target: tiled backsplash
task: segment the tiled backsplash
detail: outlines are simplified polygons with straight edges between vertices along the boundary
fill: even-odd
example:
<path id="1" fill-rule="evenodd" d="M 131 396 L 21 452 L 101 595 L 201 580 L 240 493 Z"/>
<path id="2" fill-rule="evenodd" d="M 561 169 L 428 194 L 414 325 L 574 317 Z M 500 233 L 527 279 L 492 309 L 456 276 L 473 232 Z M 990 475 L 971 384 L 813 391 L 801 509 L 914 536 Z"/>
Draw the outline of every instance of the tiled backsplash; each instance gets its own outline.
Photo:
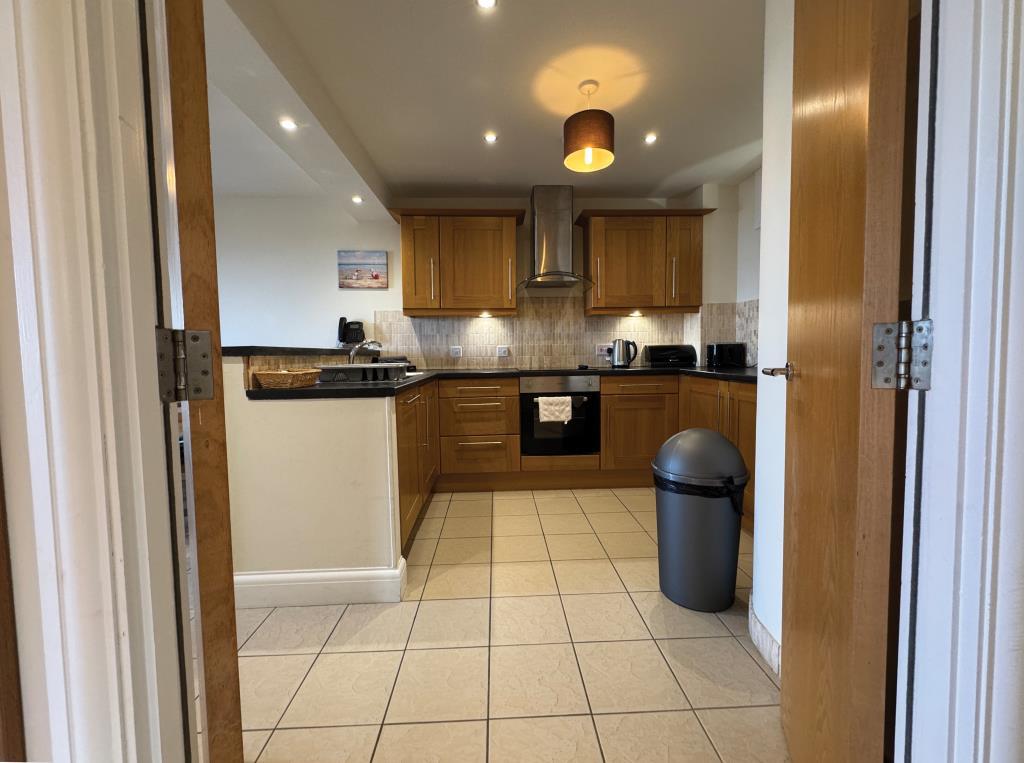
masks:
<path id="1" fill-rule="evenodd" d="M 747 364 L 752 366 L 757 364 L 758 333 L 758 299 L 737 303 L 713 303 L 702 305 L 700 331 L 701 353 L 706 344 L 717 342 L 744 342 L 747 347 Z"/>
<path id="2" fill-rule="evenodd" d="M 639 352 L 647 344 L 701 344 L 701 317 L 696 314 L 654 315 L 634 318 L 606 316 L 584 317 L 583 298 L 521 297 L 517 316 L 508 318 L 407 318 L 399 311 L 377 311 L 374 315 L 374 338 L 383 342 L 385 355 L 405 355 L 422 368 L 450 368 L 511 367 L 529 369 L 556 368 L 572 368 L 579 364 L 599 365 L 604 361 L 595 354 L 595 345 L 608 343 L 619 337 L 637 342 Z M 449 348 L 455 345 L 463 347 L 463 358 L 449 358 Z M 510 357 L 496 358 L 497 345 L 509 345 Z"/>

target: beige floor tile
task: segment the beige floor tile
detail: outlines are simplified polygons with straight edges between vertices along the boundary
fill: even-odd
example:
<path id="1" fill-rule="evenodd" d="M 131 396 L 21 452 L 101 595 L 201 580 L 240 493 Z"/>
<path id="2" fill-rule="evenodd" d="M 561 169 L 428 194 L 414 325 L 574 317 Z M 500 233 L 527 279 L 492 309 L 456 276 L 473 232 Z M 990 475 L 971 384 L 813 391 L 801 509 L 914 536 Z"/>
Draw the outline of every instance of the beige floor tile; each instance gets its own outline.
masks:
<path id="1" fill-rule="evenodd" d="M 753 571 L 752 567 L 753 563 L 752 554 L 746 554 L 740 553 L 738 559 L 738 568 L 747 574 L 747 575 L 752 577 Z"/>
<path id="2" fill-rule="evenodd" d="M 451 500 L 453 494 L 450 492 L 438 492 L 432 494 L 431 498 L 431 502 L 435 501 L 448 502 Z"/>
<path id="3" fill-rule="evenodd" d="M 604 513 L 627 513 L 626 508 L 620 500 L 613 495 L 609 496 L 578 497 L 578 500 L 583 510 L 586 514 Z"/>
<path id="4" fill-rule="evenodd" d="M 586 515 L 595 532 L 602 533 L 613 533 L 642 532 L 643 528 L 628 512 L 620 513 L 599 513 Z"/>
<path id="5" fill-rule="evenodd" d="M 561 602 L 559 596 L 537 596 L 535 597 L 518 597 L 496 598 L 491 601 L 491 646 L 557 643 L 569 642 L 570 638 Z"/>
<path id="6" fill-rule="evenodd" d="M 431 502 L 426 508 L 424 514 L 424 518 L 443 518 L 446 516 L 449 504 L 447 501 L 442 502 Z"/>
<path id="7" fill-rule="evenodd" d="M 744 554 L 742 553 L 753 554 L 753 536 L 745 530 L 741 530 L 740 539 L 739 553 Z"/>
<path id="8" fill-rule="evenodd" d="M 715 614 L 691 610 L 676 604 L 664 596 L 659 590 L 655 592 L 635 592 L 631 595 L 654 638 L 681 638 L 719 636 L 728 636 L 729 632 Z"/>
<path id="9" fill-rule="evenodd" d="M 242 733 L 243 743 L 243 763 L 255 763 L 271 734 L 267 729 L 263 731 L 246 731 Z"/>
<path id="10" fill-rule="evenodd" d="M 570 496 L 568 497 L 542 498 L 536 498 L 536 505 L 538 514 L 543 515 L 583 514 L 582 509 L 574 497 Z"/>
<path id="11" fill-rule="evenodd" d="M 319 652 L 345 610 L 345 605 L 293 607 L 279 607 L 265 620 L 240 651 L 242 655 L 301 654 L 315 654 Z"/>
<path id="12" fill-rule="evenodd" d="M 239 677 L 242 725 L 243 730 L 274 728 L 301 683 L 315 657 L 311 655 L 287 655 L 289 656 L 239 657 Z"/>
<path id="13" fill-rule="evenodd" d="M 661 712 L 636 714 L 594 716 L 607 763 L 633 763 L 637 761 L 683 761 L 695 763 L 714 763 L 719 760 L 716 752 L 693 712 Z"/>
<path id="14" fill-rule="evenodd" d="M 754 660 L 776 686 L 780 686 L 780 679 L 778 674 L 774 672 L 770 665 L 762 656 L 753 642 L 749 635 L 742 635 L 736 637 L 741 645 Z"/>
<path id="15" fill-rule="evenodd" d="M 727 610 L 716 614 L 732 635 L 746 635 L 749 629 L 748 622 L 748 613 L 749 589 L 736 589 L 736 597 L 732 606 Z"/>
<path id="16" fill-rule="evenodd" d="M 404 649 L 417 611 L 418 601 L 405 602 L 350 605 L 324 647 L 324 652 L 378 652 Z"/>
<path id="17" fill-rule="evenodd" d="M 294 763 L 298 761 L 313 763 L 333 763 L 340 762 L 362 763 L 370 761 L 377 738 L 378 725 L 329 728 L 283 729 L 276 730 L 259 759 L 260 763 Z"/>
<path id="18" fill-rule="evenodd" d="M 527 596 L 555 594 L 557 589 L 550 562 L 512 562 L 510 563 L 495 563 L 492 567 L 492 597 L 512 596 Z"/>
<path id="19" fill-rule="evenodd" d="M 424 518 L 416 531 L 416 538 L 435 538 L 440 537 L 440 533 L 445 520 L 442 518 Z"/>
<path id="20" fill-rule="evenodd" d="M 651 639 L 650 634 L 627 593 L 616 594 L 590 594 L 562 596 L 563 605 L 573 642 L 598 641 L 609 641 L 639 639 Z"/>
<path id="21" fill-rule="evenodd" d="M 442 649 L 406 652 L 387 714 L 386 723 L 398 723 L 484 719 L 487 711 L 488 649 Z"/>
<path id="22" fill-rule="evenodd" d="M 493 536 L 511 536 L 542 535 L 541 526 L 537 516 L 495 516 L 493 520 Z"/>
<path id="23" fill-rule="evenodd" d="M 560 594 L 588 594 L 621 592 L 625 590 L 611 562 L 605 558 L 595 560 L 569 560 L 552 562 Z"/>
<path id="24" fill-rule="evenodd" d="M 408 649 L 427 649 L 431 648 L 487 646 L 489 635 L 489 607 L 490 603 L 488 599 L 458 599 L 454 600 L 423 601 L 420 605 L 408 644 Z"/>
<path id="25" fill-rule="evenodd" d="M 457 565 L 432 565 L 424 590 L 423 599 L 443 599 L 488 597 L 490 590 L 490 564 L 461 564 Z"/>
<path id="26" fill-rule="evenodd" d="M 550 489 L 546 490 L 537 490 L 531 491 L 535 500 L 544 500 L 558 498 L 574 498 L 573 490 L 568 489 Z"/>
<path id="27" fill-rule="evenodd" d="M 703 710 L 698 712 L 699 717 L 719 752 L 723 763 L 783 763 L 790 760 L 780 718 L 779 707 L 750 708 Z"/>
<path id="28" fill-rule="evenodd" d="M 476 564 L 481 563 L 485 564 L 491 561 L 491 539 L 487 537 L 480 538 L 446 538 L 439 540 L 433 560 L 433 564 L 464 564 L 471 563 Z"/>
<path id="29" fill-rule="evenodd" d="M 618 572 L 625 586 L 628 591 L 660 591 L 658 559 L 654 558 L 613 559 L 613 564 Z"/>
<path id="30" fill-rule="evenodd" d="M 606 559 L 607 555 L 594 533 L 582 533 L 565 535 L 557 534 L 547 535 L 546 538 L 548 550 L 552 559 L 561 560 L 600 559 Z"/>
<path id="31" fill-rule="evenodd" d="M 582 534 L 594 532 L 585 515 L 581 514 L 574 514 L 541 515 L 540 520 L 544 533 L 549 535 L 558 534 Z"/>
<path id="32" fill-rule="evenodd" d="M 634 512 L 653 512 L 656 508 L 656 498 L 652 493 L 645 495 L 634 495 L 620 496 L 620 499 L 627 509 Z"/>
<path id="33" fill-rule="evenodd" d="M 383 726 L 374 759 L 380 763 L 406 763 L 410 761 L 446 761 L 472 763 L 486 762 L 487 728 L 486 720 L 454 722 L 390 725 Z"/>
<path id="34" fill-rule="evenodd" d="M 572 644 L 509 646 L 491 648 L 490 677 L 490 712 L 491 718 L 559 715 L 587 713 L 588 707 Z"/>
<path id="35" fill-rule="evenodd" d="M 540 535 L 526 535 L 522 536 L 494 536 L 492 550 L 494 562 L 538 561 L 545 561 L 549 558 L 544 536 Z"/>
<path id="36" fill-rule="evenodd" d="M 402 601 L 415 601 L 421 598 L 429 569 L 428 565 L 406 565 L 406 579 L 402 594 Z"/>
<path id="37" fill-rule="evenodd" d="M 657 557 L 657 546 L 647 533 L 599 533 L 598 537 L 608 554 L 611 558 L 632 558 Z"/>
<path id="38" fill-rule="evenodd" d="M 414 540 L 407 557 L 407 564 L 412 565 L 430 565 L 438 542 L 437 538 L 424 538 Z"/>
<path id="39" fill-rule="evenodd" d="M 509 498 L 511 499 L 495 500 L 493 508 L 493 516 L 497 517 L 502 516 L 536 516 L 537 512 L 536 505 L 532 498 Z"/>
<path id="40" fill-rule="evenodd" d="M 456 518 L 483 517 L 490 516 L 492 512 L 492 505 L 490 500 L 467 500 L 465 501 L 453 501 L 448 508 L 447 519 Z"/>
<path id="41" fill-rule="evenodd" d="M 490 751 L 489 760 L 495 763 L 519 763 L 523 761 L 542 761 L 548 763 L 562 763 L 566 761 L 577 763 L 601 763 L 602 758 L 591 718 L 587 716 L 566 716 L 562 717 L 503 719 L 490 721 Z"/>
<path id="42" fill-rule="evenodd" d="M 577 644 L 576 650 L 591 708 L 594 713 L 689 709 L 689 705 L 654 641 L 622 641 L 607 643 L 587 643 Z"/>
<path id="43" fill-rule="evenodd" d="M 450 513 L 446 519 L 440 535 L 444 538 L 490 537 L 491 532 L 491 516 L 453 518 Z"/>
<path id="44" fill-rule="evenodd" d="M 456 502 L 470 500 L 491 500 L 493 495 L 491 491 L 479 491 L 477 492 L 453 492 L 451 496 L 451 502 Z"/>
<path id="45" fill-rule="evenodd" d="M 642 511 L 638 512 L 633 512 L 633 516 L 645 531 L 653 535 L 657 534 L 657 514 L 653 511 Z"/>
<path id="46" fill-rule="evenodd" d="M 494 491 L 493 496 L 494 501 L 504 500 L 533 499 L 533 490 L 514 490 L 512 491 Z"/>
<path id="47" fill-rule="evenodd" d="M 647 496 L 654 495 L 654 491 L 653 487 L 628 487 L 626 488 L 612 488 L 613 494 L 620 498 L 627 496 Z"/>
<path id="48" fill-rule="evenodd" d="M 742 588 L 752 588 L 752 577 L 741 569 L 738 568 L 736 584 L 737 589 Z"/>
<path id="49" fill-rule="evenodd" d="M 271 612 L 273 608 L 247 608 L 245 609 L 236 609 L 236 641 L 238 648 L 242 648 L 245 642 L 250 638 L 257 628 L 268 616 Z"/>
<path id="50" fill-rule="evenodd" d="M 280 722 L 281 727 L 298 728 L 381 723 L 402 657 L 402 652 L 366 652 L 364 653 L 322 654 L 316 661 Z"/>
<path id="51" fill-rule="evenodd" d="M 696 708 L 776 704 L 779 700 L 778 690 L 734 637 L 663 640 L 659 643 L 690 702 Z"/>
<path id="52" fill-rule="evenodd" d="M 614 492 L 608 488 L 590 488 L 588 489 L 573 489 L 572 492 L 577 499 L 581 498 L 606 497 L 614 497 Z"/>

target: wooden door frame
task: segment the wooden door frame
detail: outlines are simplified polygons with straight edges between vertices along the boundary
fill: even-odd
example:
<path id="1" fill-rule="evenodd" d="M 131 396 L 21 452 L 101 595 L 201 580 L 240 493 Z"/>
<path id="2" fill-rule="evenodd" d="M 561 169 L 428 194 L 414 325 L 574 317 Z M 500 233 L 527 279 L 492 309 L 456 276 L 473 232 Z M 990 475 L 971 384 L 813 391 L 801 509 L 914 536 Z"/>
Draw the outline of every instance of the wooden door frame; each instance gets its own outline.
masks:
<path id="1" fill-rule="evenodd" d="M 922 50 L 917 189 L 919 216 L 915 239 L 914 317 L 930 317 L 936 323 L 932 389 L 910 399 L 899 670 L 896 722 L 896 759 L 921 760 L 1016 760 L 1024 757 L 1024 742 L 1019 729 L 1024 671 L 1019 646 L 1024 619 L 1019 603 L 1024 595 L 1024 480 L 1019 457 L 1024 448 L 1024 394 L 1018 381 L 1024 374 L 1024 362 L 1017 349 L 1024 338 L 1024 270 L 1021 266 L 1024 235 L 1024 68 L 1024 24 L 1021 3 L 941 3 L 933 0 L 922 3 Z"/>
<path id="2" fill-rule="evenodd" d="M 20 673 L 18 657 L 14 596 L 2 462 L 0 456 L 0 759 L 8 761 L 24 761 L 26 755 Z M 0 200 L 6 195 L 0 191 Z"/>

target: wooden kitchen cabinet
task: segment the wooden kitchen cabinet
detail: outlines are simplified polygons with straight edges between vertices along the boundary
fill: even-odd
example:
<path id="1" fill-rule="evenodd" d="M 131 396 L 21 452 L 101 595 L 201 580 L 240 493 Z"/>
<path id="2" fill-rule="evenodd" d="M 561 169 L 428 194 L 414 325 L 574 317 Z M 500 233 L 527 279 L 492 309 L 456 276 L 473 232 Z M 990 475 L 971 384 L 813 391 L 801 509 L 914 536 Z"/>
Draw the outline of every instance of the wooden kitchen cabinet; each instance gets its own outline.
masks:
<path id="1" fill-rule="evenodd" d="M 695 427 L 711 429 L 727 435 L 725 406 L 728 396 L 728 382 L 707 378 L 680 376 L 679 381 L 679 431 Z"/>
<path id="2" fill-rule="evenodd" d="M 517 262 L 516 227 L 523 222 L 524 211 L 512 209 L 436 209 L 428 210 L 394 209 L 390 212 L 401 225 L 403 301 L 403 311 L 409 316 L 477 315 L 484 311 L 497 315 L 513 315 L 516 310 Z"/>
<path id="3" fill-rule="evenodd" d="M 421 387 L 422 393 L 419 403 L 422 410 L 420 417 L 423 426 L 419 457 L 420 489 L 424 505 L 428 500 L 431 492 L 440 472 L 440 438 L 438 392 L 436 382 L 430 382 Z"/>
<path id="4" fill-rule="evenodd" d="M 399 510 L 401 543 L 404 547 L 422 509 L 424 498 L 421 487 L 420 454 L 422 440 L 420 434 L 423 407 L 419 402 L 422 396 L 421 390 L 415 389 L 395 397 L 395 410 L 398 474 Z"/>
<path id="5" fill-rule="evenodd" d="M 678 394 L 604 394 L 602 389 L 601 402 L 601 470 L 632 469 L 648 469 L 653 458 L 665 440 L 677 432 L 678 416 Z"/>
<path id="6" fill-rule="evenodd" d="M 702 216 L 715 210 L 583 210 L 575 221 L 582 226 L 585 256 L 585 274 L 594 282 L 586 297 L 585 310 L 587 315 L 627 315 L 635 310 L 642 312 L 697 312 L 701 304 L 703 260 L 702 235 Z"/>
<path id="7" fill-rule="evenodd" d="M 728 413 L 728 437 L 739 449 L 750 474 L 750 478 L 744 490 L 744 525 L 752 529 L 754 512 L 756 432 L 756 384 L 729 382 Z"/>

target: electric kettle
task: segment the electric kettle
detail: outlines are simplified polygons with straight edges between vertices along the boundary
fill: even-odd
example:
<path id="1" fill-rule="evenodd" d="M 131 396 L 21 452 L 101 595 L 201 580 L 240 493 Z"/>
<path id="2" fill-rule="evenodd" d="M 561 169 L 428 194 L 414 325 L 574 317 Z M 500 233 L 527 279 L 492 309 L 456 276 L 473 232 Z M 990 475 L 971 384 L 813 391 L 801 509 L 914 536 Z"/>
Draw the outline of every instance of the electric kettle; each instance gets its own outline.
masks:
<path id="1" fill-rule="evenodd" d="M 630 364 L 637 356 L 638 351 L 636 343 L 632 341 L 623 339 L 614 339 L 610 353 L 611 357 L 612 367 L 619 368 L 627 368 Z"/>

